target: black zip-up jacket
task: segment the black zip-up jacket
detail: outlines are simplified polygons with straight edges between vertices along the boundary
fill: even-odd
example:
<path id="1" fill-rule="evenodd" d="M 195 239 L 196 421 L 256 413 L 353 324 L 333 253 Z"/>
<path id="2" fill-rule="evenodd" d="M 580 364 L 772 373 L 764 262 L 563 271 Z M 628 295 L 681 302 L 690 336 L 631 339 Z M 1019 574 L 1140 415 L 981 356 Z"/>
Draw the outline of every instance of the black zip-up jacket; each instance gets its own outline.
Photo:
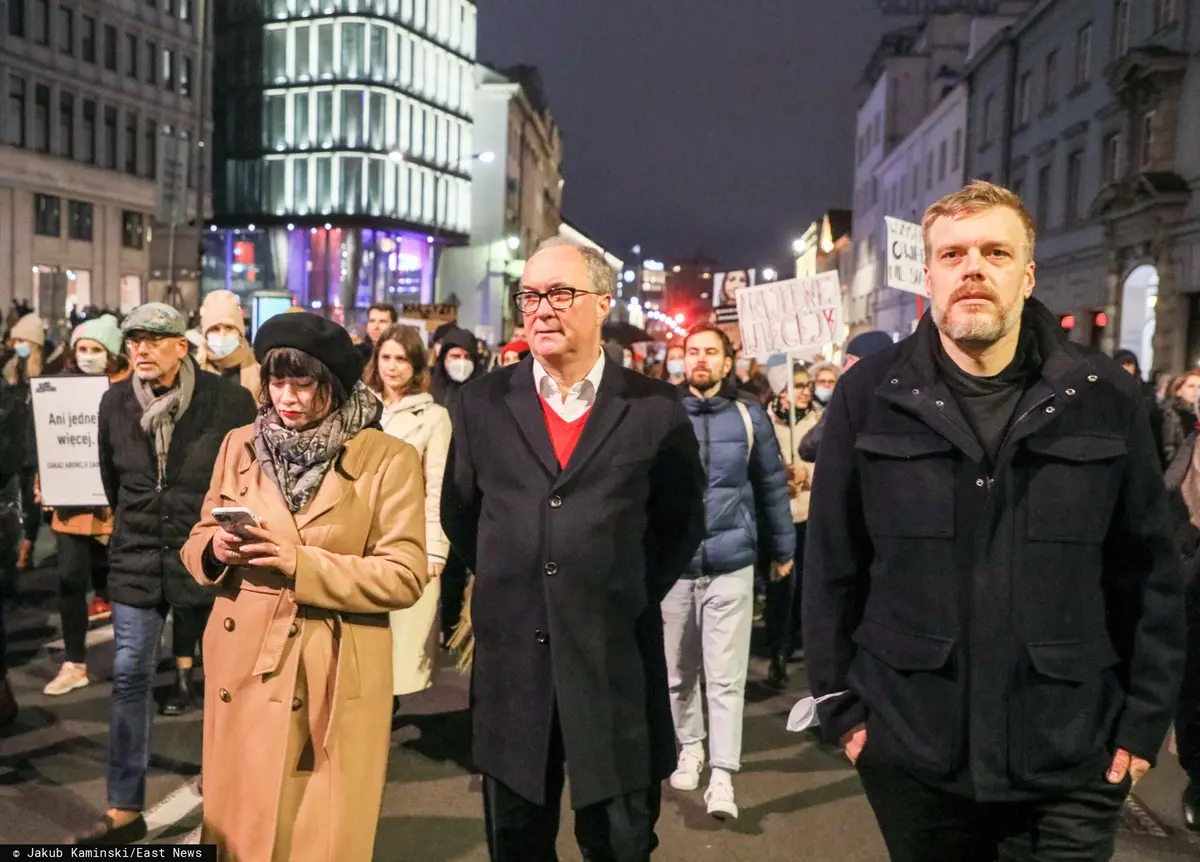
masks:
<path id="1" fill-rule="evenodd" d="M 889 760 L 930 784 L 985 800 L 1011 800 L 1070 790 L 1102 776 L 1118 746 L 1153 763 L 1170 722 L 1181 677 L 1184 639 L 1183 585 L 1157 452 L 1137 381 L 1109 358 L 1064 341 L 1056 319 L 1037 300 L 1029 300 L 1020 325 L 1033 329 L 1044 363 L 1020 402 L 991 474 L 984 467 L 983 453 L 933 360 L 938 333 L 927 314 L 912 337 L 855 365 L 840 381 L 826 418 L 807 531 L 803 618 L 809 677 L 815 696 L 847 691 L 818 706 L 823 731 L 832 741 L 866 721 L 865 756 Z"/>
<path id="2" fill-rule="evenodd" d="M 111 601 L 142 608 L 155 607 L 165 601 L 180 607 L 202 607 L 212 602 L 216 593 L 198 584 L 184 568 L 179 552 L 199 517 L 220 447 L 229 431 L 254 422 L 256 410 L 252 395 L 240 385 L 195 368 L 196 379 L 191 404 L 178 420 L 171 441 L 162 488 L 158 488 L 157 463 L 153 439 L 140 426 L 142 411 L 130 378 L 111 387 L 101 399 L 98 431 L 102 480 L 116 520 L 109 546 L 110 566 L 108 588 Z"/>

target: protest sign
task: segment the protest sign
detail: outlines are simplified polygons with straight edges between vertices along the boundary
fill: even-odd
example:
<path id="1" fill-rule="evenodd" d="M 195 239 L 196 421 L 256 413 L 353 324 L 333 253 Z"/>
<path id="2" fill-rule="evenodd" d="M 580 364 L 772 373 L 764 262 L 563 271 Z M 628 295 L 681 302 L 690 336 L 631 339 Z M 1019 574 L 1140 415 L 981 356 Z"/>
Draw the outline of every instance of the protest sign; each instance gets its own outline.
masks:
<path id="1" fill-rule="evenodd" d="M 885 216 L 887 232 L 887 253 L 886 286 L 922 296 L 926 295 L 925 277 L 924 273 L 925 257 L 923 230 L 921 225 L 891 217 Z"/>
<path id="2" fill-rule="evenodd" d="M 776 353 L 790 353 L 803 349 L 839 342 L 842 337 L 842 301 L 838 272 L 826 272 L 816 276 L 770 283 L 741 289 L 736 296 L 741 338 L 741 348 L 744 355 L 755 356 Z"/>
<path id="3" fill-rule="evenodd" d="M 109 387 L 109 380 L 104 375 L 82 376 L 36 378 L 31 382 L 32 404 L 36 435 L 42 504 L 46 506 L 78 506 L 85 507 L 108 506 L 99 468 L 98 415 L 101 398 Z"/>

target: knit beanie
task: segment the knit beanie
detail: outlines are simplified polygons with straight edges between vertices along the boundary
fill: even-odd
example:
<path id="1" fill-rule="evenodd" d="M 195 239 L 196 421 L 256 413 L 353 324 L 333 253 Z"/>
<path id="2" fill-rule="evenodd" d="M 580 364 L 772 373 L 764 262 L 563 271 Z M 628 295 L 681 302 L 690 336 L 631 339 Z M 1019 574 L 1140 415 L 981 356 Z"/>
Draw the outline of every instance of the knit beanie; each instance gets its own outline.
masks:
<path id="1" fill-rule="evenodd" d="M 36 313 L 31 313 L 20 318 L 10 331 L 10 338 L 23 340 L 41 346 L 45 346 L 45 332 L 42 320 Z"/>
<path id="2" fill-rule="evenodd" d="M 73 349 L 79 340 L 84 339 L 94 341 L 102 345 L 112 357 L 119 355 L 123 346 L 124 338 L 117 320 L 113 315 L 105 315 L 86 321 L 76 328 L 70 342 Z"/>
<path id="3" fill-rule="evenodd" d="M 207 295 L 200 309 L 201 326 L 199 330 L 206 335 L 215 326 L 223 324 L 231 326 L 240 333 L 244 333 L 245 323 L 239 300 L 236 294 L 228 290 L 217 290 Z"/>

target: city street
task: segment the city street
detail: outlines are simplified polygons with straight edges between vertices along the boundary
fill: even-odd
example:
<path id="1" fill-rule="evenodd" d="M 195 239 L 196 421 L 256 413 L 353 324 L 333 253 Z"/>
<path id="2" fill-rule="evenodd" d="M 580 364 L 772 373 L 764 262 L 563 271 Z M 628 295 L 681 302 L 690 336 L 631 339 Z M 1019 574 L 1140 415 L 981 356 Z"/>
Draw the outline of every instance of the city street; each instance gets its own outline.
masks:
<path id="1" fill-rule="evenodd" d="M 857 779 L 840 754 L 783 729 L 787 710 L 802 691 L 800 665 L 794 666 L 793 691 L 781 696 L 762 686 L 766 663 L 753 661 L 745 730 L 745 767 L 736 784 L 741 817 L 724 826 L 706 816 L 701 792 L 686 795 L 667 788 L 658 832 L 663 846 L 654 858 L 665 860 L 882 860 L 887 857 Z M 109 626 L 94 627 L 89 637 L 91 686 L 54 700 L 39 692 L 59 662 L 52 573 L 45 567 L 52 537 L 44 532 L 37 557 L 41 567 L 22 578 L 20 603 L 9 611 L 11 677 L 23 710 L 16 724 L 0 734 L 0 842 L 54 842 L 87 824 L 103 810 L 112 646 Z M 395 731 L 375 858 L 379 860 L 486 860 L 479 785 L 468 768 L 465 678 L 449 667 L 441 672 L 438 685 L 407 704 L 407 721 Z M 178 719 L 155 718 L 149 792 L 152 841 L 197 842 L 200 813 L 196 784 L 200 763 L 200 711 Z M 1182 831 L 1177 810 L 1183 778 L 1172 756 L 1164 753 L 1162 764 L 1143 783 L 1127 811 L 1117 859 L 1123 862 L 1171 862 L 1200 857 L 1200 842 Z M 570 839 L 570 816 L 566 816 L 560 848 L 563 859 L 579 859 Z"/>

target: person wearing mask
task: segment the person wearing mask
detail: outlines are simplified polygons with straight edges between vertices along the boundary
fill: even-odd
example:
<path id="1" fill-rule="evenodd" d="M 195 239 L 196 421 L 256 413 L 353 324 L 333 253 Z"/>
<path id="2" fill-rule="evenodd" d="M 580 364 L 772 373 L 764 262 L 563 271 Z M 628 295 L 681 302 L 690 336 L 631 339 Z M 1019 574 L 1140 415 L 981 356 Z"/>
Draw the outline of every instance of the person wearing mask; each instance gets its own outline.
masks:
<path id="1" fill-rule="evenodd" d="M 808 518 L 813 464 L 802 461 L 795 453 L 797 443 L 818 421 L 824 408 L 813 399 L 810 373 L 796 366 L 793 378 L 793 389 L 795 397 L 794 430 L 792 426 L 793 415 L 786 387 L 771 404 L 771 416 L 787 472 L 790 506 L 795 534 L 795 561 L 803 560 L 805 532 Z M 764 617 L 770 661 L 768 683 L 772 688 L 785 689 L 790 681 L 788 667 L 794 645 L 800 643 L 800 611 L 802 587 L 800 574 L 794 570 L 787 578 L 768 579 Z M 770 566 L 767 559 L 762 566 Z"/>
<path id="2" fill-rule="evenodd" d="M 366 328 L 366 338 L 356 346 L 363 358 L 364 365 L 370 361 L 375 347 L 383 333 L 395 325 L 398 319 L 398 313 L 394 305 L 384 303 L 378 303 L 369 307 Z"/>
<path id="3" fill-rule="evenodd" d="M 864 358 L 894 345 L 891 337 L 880 331 L 870 331 L 859 334 L 847 343 L 842 372 L 843 374 Z M 838 376 L 836 369 L 822 366 L 814 370 L 814 398 L 825 407 L 832 397 Z M 824 430 L 824 415 L 801 440 L 798 454 L 802 460 L 811 463 L 816 462 Z"/>
<path id="4" fill-rule="evenodd" d="M 1200 395 L 1200 368 L 1195 368 L 1178 377 L 1171 386 L 1170 397 L 1163 406 L 1162 450 L 1164 463 L 1172 463 L 1183 448 L 1187 438 L 1196 427 L 1198 422 L 1197 409 L 1197 400 Z"/>
<path id="5" fill-rule="evenodd" d="M 686 382 L 685 351 L 682 344 L 672 344 L 668 348 L 665 366 L 666 374 L 666 382 L 673 386 L 679 386 Z"/>
<path id="6" fill-rule="evenodd" d="M 216 290 L 207 295 L 200 309 L 201 329 L 204 335 L 204 360 L 201 365 L 202 370 L 218 374 L 239 384 L 257 399 L 260 393 L 260 368 L 245 337 L 244 317 L 237 295 L 227 290 Z"/>
<path id="7" fill-rule="evenodd" d="M 201 844 L 216 844 L 218 860 L 323 860 L 327 862 L 365 862 L 372 857 L 388 759 L 392 681 L 388 613 L 417 603 L 427 580 L 423 480 L 415 449 L 377 430 L 382 404 L 361 382 L 362 358 L 343 327 L 316 314 L 273 316 L 256 333 L 255 354 L 262 367 L 264 397 L 253 423 L 225 435 L 197 523 L 181 554 L 197 585 L 215 585 L 218 596 L 205 637 L 206 677 L 203 766 L 204 804 Z M 232 505 L 248 508 L 259 524 L 230 531 L 214 518 L 213 509 Z"/>
<path id="8" fill-rule="evenodd" d="M 26 313 L 10 329 L 8 344 L 14 355 L 4 367 L 4 379 L 15 388 L 17 396 L 24 400 L 28 409 L 23 414 L 27 418 L 25 458 L 19 469 L 19 483 L 21 504 L 22 536 L 18 551 L 17 568 L 24 571 L 32 566 L 35 545 L 42 523 L 42 515 L 36 491 L 37 465 L 37 453 L 29 381 L 44 374 L 43 362 L 45 343 L 45 331 L 41 318 L 35 313 Z"/>
<path id="9" fill-rule="evenodd" d="M 384 407 L 380 423 L 384 432 L 411 445 L 420 457 L 423 470 L 426 520 L 425 544 L 428 561 L 428 583 L 417 605 L 391 613 L 393 690 L 397 708 L 400 697 L 430 688 L 439 641 L 437 619 L 440 597 L 440 578 L 449 554 L 449 545 L 440 523 L 441 491 L 451 436 L 450 416 L 446 409 L 436 404 L 428 393 L 429 373 L 426 354 L 419 332 L 410 326 L 393 326 L 379 336 L 374 354 L 363 376 L 367 386 L 380 397 Z"/>
<path id="10" fill-rule="evenodd" d="M 17 546 L 21 535 L 19 468 L 26 460 L 26 450 L 31 440 L 27 430 L 32 420 L 29 416 L 29 408 L 24 395 L 16 388 L 0 377 L 0 449 L 6 456 L 0 459 L 0 727 L 11 725 L 17 718 L 19 707 L 7 675 L 7 647 L 4 608 L 15 597 L 16 581 Z"/>
<path id="11" fill-rule="evenodd" d="M 551 238 L 527 261 L 515 300 L 530 336 L 531 356 L 469 385 L 452 409 L 453 438 L 442 496 L 442 523 L 451 543 L 476 574 L 472 610 L 475 646 L 471 680 L 472 759 L 482 773 L 488 854 L 493 862 L 547 862 L 554 859 L 564 779 L 568 775 L 576 838 L 584 859 L 647 862 L 655 847 L 662 782 L 675 764 L 659 604 L 688 563 L 703 534 L 703 474 L 693 428 L 673 389 L 627 370 L 601 352 L 601 328 L 616 291 L 616 274 L 599 251 Z"/>
<path id="12" fill-rule="evenodd" d="M 529 343 L 523 340 L 514 338 L 501 349 L 500 363 L 500 367 L 505 367 L 518 363 L 529 351 Z"/>
<path id="13" fill-rule="evenodd" d="M 430 391 L 436 403 L 451 410 L 461 390 L 467 383 L 486 373 L 476 352 L 476 340 L 473 334 L 455 326 L 444 333 L 442 339 L 442 347 L 433 368 Z"/>
<path id="14" fill-rule="evenodd" d="M 757 364 L 753 358 L 740 355 L 740 350 L 734 361 L 734 370 L 736 377 L 737 384 L 740 386 L 746 384 L 755 373 Z"/>
<path id="15" fill-rule="evenodd" d="M 1138 384 L 1109 358 L 1068 342 L 1056 316 L 1031 296 L 1035 281 L 1033 221 L 1021 199 L 1003 187 L 976 181 L 930 205 L 924 217 L 925 283 L 932 307 L 909 338 L 860 361 L 841 381 L 825 414 L 827 432 L 815 477 L 805 559 L 804 634 L 812 710 L 827 741 L 841 744 L 858 773 L 892 859 L 896 862 L 1015 860 L 1110 859 L 1126 795 L 1153 764 L 1171 722 L 1184 659 L 1183 583 L 1158 457 Z"/>
<path id="16" fill-rule="evenodd" d="M 676 790 L 697 790 L 705 762 L 705 727 L 700 680 L 703 675 L 710 727 L 709 742 L 710 780 L 704 796 L 708 813 L 719 820 L 738 818 L 732 777 L 741 766 L 742 724 L 752 625 L 755 568 L 760 546 L 770 561 L 770 581 L 789 577 L 795 555 L 795 535 L 788 502 L 787 477 L 771 422 L 758 405 L 743 403 L 731 378 L 734 350 L 728 336 L 713 324 L 694 325 L 685 341 L 688 380 L 683 402 L 699 443 L 707 476 L 705 537 L 684 573 L 663 599 L 662 608 L 672 714 L 680 753 L 670 783 Z"/>
<path id="17" fill-rule="evenodd" d="M 107 507 L 55 507 L 51 527 L 55 538 L 60 598 L 60 618 L 63 635 L 65 658 L 57 675 L 42 689 L 46 696 L 60 696 L 89 684 L 86 657 L 86 638 L 89 621 L 111 619 L 111 607 L 106 599 L 108 571 L 108 545 L 113 529 L 112 509 Z M 66 373 L 108 377 L 112 386 L 128 378 L 131 373 L 129 362 L 122 350 L 124 339 L 115 317 L 106 315 L 82 323 L 73 334 L 73 369 Z M 89 606 L 87 594 L 94 585 L 95 596 Z"/>
<path id="18" fill-rule="evenodd" d="M 222 442 L 228 432 L 254 420 L 254 399 L 244 388 L 217 375 L 202 373 L 188 354 L 185 317 L 166 304 L 150 303 L 133 310 L 122 325 L 134 375 L 109 389 L 100 401 L 98 429 L 100 471 L 114 518 L 108 585 L 115 645 L 108 759 L 108 811 L 97 824 L 75 837 L 78 844 L 127 844 L 143 839 L 148 829 L 141 813 L 145 803 L 153 682 L 158 662 L 158 646 L 168 611 L 173 619 L 173 650 L 177 668 L 176 683 L 163 707 L 175 713 L 191 708 L 193 655 L 213 602 L 214 591 L 193 581 L 178 555 L 193 526 L 200 520 L 202 504 Z"/>

